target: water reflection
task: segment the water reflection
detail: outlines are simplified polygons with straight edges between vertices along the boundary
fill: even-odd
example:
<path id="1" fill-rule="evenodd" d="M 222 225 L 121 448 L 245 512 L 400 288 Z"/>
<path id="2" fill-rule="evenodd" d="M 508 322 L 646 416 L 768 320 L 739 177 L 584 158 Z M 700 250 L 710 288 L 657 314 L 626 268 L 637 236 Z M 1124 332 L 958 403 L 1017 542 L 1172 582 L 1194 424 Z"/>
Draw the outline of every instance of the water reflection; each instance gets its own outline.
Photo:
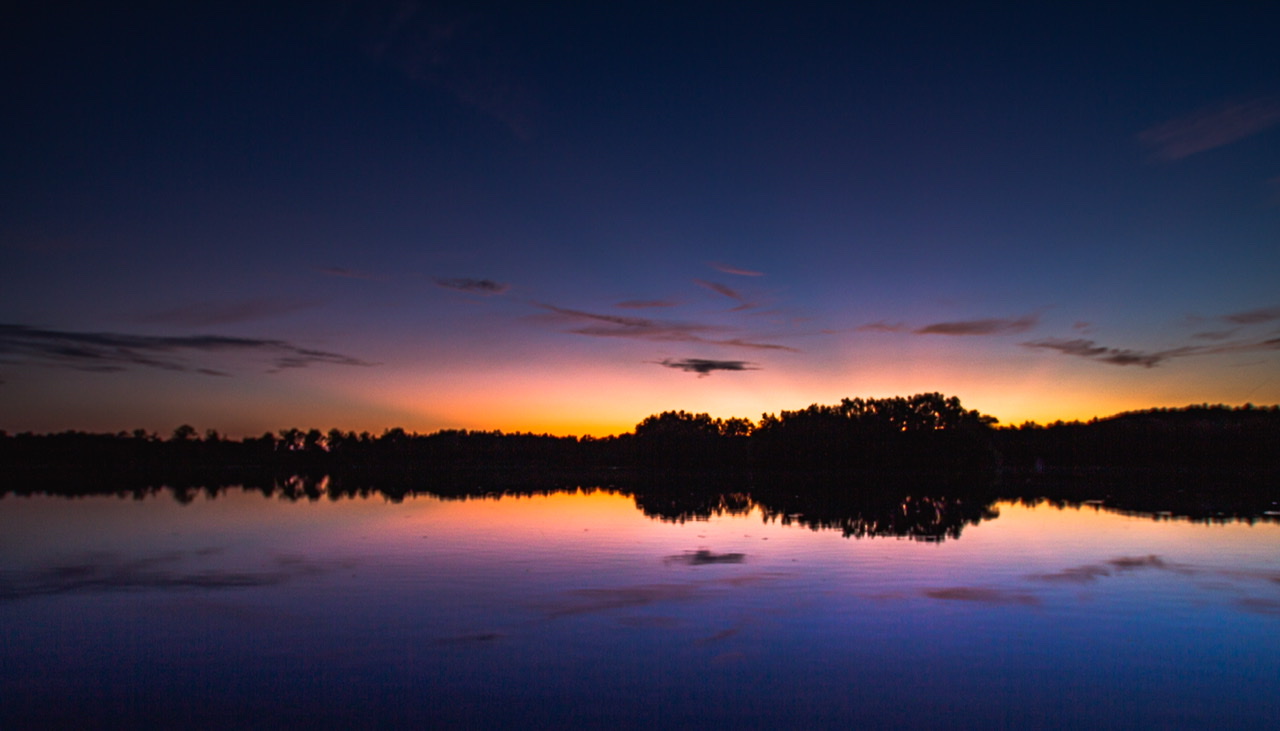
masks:
<path id="1" fill-rule="evenodd" d="M 884 474 L 830 476 L 762 475 L 654 475 L 623 473 L 578 475 L 556 478 L 529 471 L 448 471 L 429 475 L 360 477 L 351 475 L 293 474 L 233 485 L 210 482 L 205 484 L 49 483 L 8 487 L 2 495 L 46 494 L 67 496 L 112 495 L 137 499 L 166 495 L 185 505 L 202 496 L 215 499 L 233 487 L 288 501 L 335 501 L 381 497 L 396 504 L 414 496 L 454 500 L 543 496 L 595 488 L 629 496 L 645 516 L 664 522 L 702 521 L 721 516 L 743 516 L 758 510 L 766 521 L 839 532 L 847 538 L 900 538 L 931 543 L 960 538 L 965 528 L 999 517 L 994 503 L 1008 499 L 1028 506 L 1091 507 L 1101 510 L 1156 519 L 1218 523 L 1239 521 L 1269 523 L 1280 522 L 1280 504 L 1267 486 L 1225 487 L 1208 482 L 1147 484 L 1139 480 L 1040 481 L 1014 485 Z"/>
<path id="2" fill-rule="evenodd" d="M 1280 532 L 1273 526 L 1209 526 L 1131 518 L 1099 508 L 1053 509 L 1043 501 L 990 501 L 998 486 L 875 486 L 849 479 L 815 485 L 786 480 L 615 481 L 608 491 L 521 485 L 506 491 L 480 478 L 411 487 L 396 500 L 356 481 L 299 477 L 244 491 L 228 487 L 144 488 L 142 499 L 0 499 L 0 686 L 12 690 L 0 707 L 0 727 L 99 727 L 107 716 L 122 727 L 694 727 L 994 727 L 1054 725 L 1070 727 L 1263 727 L 1276 717 L 1280 668 Z M 898 536 L 908 540 L 845 540 L 844 536 Z"/>

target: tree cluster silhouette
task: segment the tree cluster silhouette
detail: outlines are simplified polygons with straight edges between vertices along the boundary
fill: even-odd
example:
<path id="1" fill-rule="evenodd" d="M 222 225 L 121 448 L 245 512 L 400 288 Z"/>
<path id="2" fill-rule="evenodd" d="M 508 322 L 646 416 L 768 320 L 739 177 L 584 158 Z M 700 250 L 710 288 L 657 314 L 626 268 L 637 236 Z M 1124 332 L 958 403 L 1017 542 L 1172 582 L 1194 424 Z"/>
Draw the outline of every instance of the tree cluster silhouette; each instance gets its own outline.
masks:
<path id="1" fill-rule="evenodd" d="M 931 393 L 883 399 L 845 399 L 838 403 L 763 415 L 759 423 L 672 410 L 644 418 L 631 433 L 601 438 L 490 431 L 444 430 L 422 435 L 395 428 L 380 433 L 287 429 L 237 440 L 182 424 L 167 439 L 143 430 L 116 433 L 0 434 L 0 462 L 11 485 L 126 481 L 132 484 L 203 484 L 272 483 L 297 475 L 340 482 L 418 483 L 479 472 L 537 483 L 571 480 L 583 485 L 607 485 L 629 472 L 727 476 L 760 484 L 774 480 L 770 475 L 924 474 L 940 485 L 959 477 L 1046 485 L 1069 478 L 1123 472 L 1152 476 L 1153 490 L 1172 475 L 1228 475 L 1219 487 L 1229 492 L 1238 481 L 1273 484 L 1280 471 L 1280 407 L 1193 406 L 1132 412 L 1094 421 L 996 428 L 994 418 L 963 407 L 957 398 Z M 864 489 L 859 481 L 823 479 L 814 482 L 841 491 Z"/>

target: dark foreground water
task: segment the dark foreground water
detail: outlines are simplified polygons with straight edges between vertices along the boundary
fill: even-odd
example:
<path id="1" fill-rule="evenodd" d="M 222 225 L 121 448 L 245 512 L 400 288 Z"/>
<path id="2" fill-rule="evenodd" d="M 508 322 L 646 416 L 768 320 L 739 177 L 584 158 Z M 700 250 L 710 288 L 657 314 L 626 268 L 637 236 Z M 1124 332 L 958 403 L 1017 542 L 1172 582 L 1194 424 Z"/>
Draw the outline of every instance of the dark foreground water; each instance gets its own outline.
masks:
<path id="1" fill-rule="evenodd" d="M 469 500 L 359 498 L 294 502 L 233 489 L 183 505 L 166 492 L 147 498 L 6 497 L 0 500 L 0 728 L 339 726 L 560 727 L 1273 727 L 1280 717 L 1280 526 L 1273 522 L 1209 524 L 1073 508 L 997 503 L 984 519 L 941 541 L 854 537 L 763 517 L 758 507 L 738 505 L 706 520 L 666 521 L 647 518 L 629 497 L 603 491 Z"/>

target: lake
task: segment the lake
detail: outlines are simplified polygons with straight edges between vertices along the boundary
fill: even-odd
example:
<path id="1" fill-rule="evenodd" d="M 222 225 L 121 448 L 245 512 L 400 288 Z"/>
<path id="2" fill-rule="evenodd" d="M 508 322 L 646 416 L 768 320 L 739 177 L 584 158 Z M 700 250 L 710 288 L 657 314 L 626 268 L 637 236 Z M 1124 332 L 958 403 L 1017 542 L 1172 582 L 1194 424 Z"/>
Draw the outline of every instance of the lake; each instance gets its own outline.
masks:
<path id="1" fill-rule="evenodd" d="M 706 499 L 699 511 L 663 510 L 631 494 L 594 490 L 448 499 L 419 494 L 396 500 L 374 492 L 338 498 L 286 499 L 279 492 L 231 489 L 81 497 L 6 495 L 0 504 L 0 727 L 278 726 L 655 727 L 1273 727 L 1280 714 L 1280 527 L 1275 518 L 1207 521 L 1009 500 L 959 508 L 930 499 L 904 499 L 873 516 L 817 521 L 731 494 Z M 936 515 L 946 530 L 916 530 L 901 517 Z"/>

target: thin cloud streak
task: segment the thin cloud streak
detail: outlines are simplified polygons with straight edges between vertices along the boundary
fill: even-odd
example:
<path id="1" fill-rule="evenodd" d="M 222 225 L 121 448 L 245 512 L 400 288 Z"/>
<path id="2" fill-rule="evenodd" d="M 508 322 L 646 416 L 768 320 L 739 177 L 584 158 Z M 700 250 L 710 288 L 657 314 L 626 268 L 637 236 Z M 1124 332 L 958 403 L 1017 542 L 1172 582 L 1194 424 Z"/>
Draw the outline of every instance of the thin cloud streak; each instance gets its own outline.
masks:
<path id="1" fill-rule="evenodd" d="M 285 301 L 266 298 L 258 298 L 236 302 L 216 303 L 195 303 L 167 309 L 134 318 L 135 322 L 197 328 L 234 324 L 270 318 L 316 307 L 319 303 L 312 301 Z"/>
<path id="2" fill-rule="evenodd" d="M 675 342 L 689 342 L 749 349 L 797 352 L 794 348 L 780 344 L 752 342 L 738 337 L 715 338 L 711 336 L 716 333 L 730 334 L 734 329 L 722 326 L 659 320 L 648 318 L 596 313 L 560 307 L 544 303 L 533 303 L 536 307 L 545 310 L 570 323 L 582 323 L 570 327 L 567 332 L 596 337 L 616 337 Z"/>
<path id="3" fill-rule="evenodd" d="M 667 368 L 682 370 L 698 374 L 699 378 L 708 376 L 717 371 L 736 371 L 759 370 L 757 365 L 748 361 L 730 360 L 721 360 L 691 358 L 682 360 L 665 359 L 656 363 Z"/>
<path id="4" fill-rule="evenodd" d="M 502 294 L 509 290 L 509 284 L 501 283 L 486 279 L 462 278 L 438 278 L 433 281 L 440 287 L 452 290 L 488 296 Z"/>
<path id="5" fill-rule="evenodd" d="M 245 338 L 215 335 L 159 336 L 101 332 L 56 331 L 13 324 L 0 324 L 0 358 L 12 362 L 32 361 L 91 372 L 117 372 L 136 366 L 178 372 L 190 372 L 208 375 L 229 375 L 222 371 L 191 364 L 177 353 L 258 352 L 270 354 L 275 370 L 302 368 L 318 364 L 357 366 L 376 365 L 342 354 L 300 347 L 284 340 Z"/>
<path id="6" fill-rule="evenodd" d="M 1243 325 L 1261 324 L 1280 320 L 1280 306 L 1273 306 L 1275 307 L 1262 308 L 1225 315 L 1221 319 L 1233 323 Z"/>
<path id="7" fill-rule="evenodd" d="M 792 347 L 778 344 L 766 343 L 759 343 L 747 341 L 737 338 L 723 340 L 708 340 L 707 342 L 712 344 L 762 350 L 773 350 L 791 352 L 801 352 L 800 350 Z"/>
<path id="8" fill-rule="evenodd" d="M 615 304 L 616 307 L 624 309 L 646 309 L 675 307 L 682 303 L 675 300 L 628 300 Z"/>
<path id="9" fill-rule="evenodd" d="M 1087 339 L 1070 339 L 1050 338 L 1037 341 L 1022 343 L 1024 347 L 1057 351 L 1062 354 L 1095 360 L 1113 365 L 1124 366 L 1135 365 L 1151 368 L 1171 357 L 1186 353 L 1186 348 L 1155 352 L 1147 352 L 1106 347 Z"/>
<path id="10" fill-rule="evenodd" d="M 1196 333 L 1191 336 L 1193 339 L 1200 340 L 1220 341 L 1229 339 L 1235 335 L 1237 331 L 1233 329 L 1224 331 L 1205 331 Z"/>
<path id="11" fill-rule="evenodd" d="M 1176 161 L 1194 154 L 1230 144 L 1261 132 L 1280 122 L 1280 99 L 1273 97 L 1260 97 L 1249 100 L 1225 103 L 1203 108 L 1185 116 L 1174 119 L 1141 132 L 1138 136 L 1139 141 L 1153 150 L 1155 157 L 1167 161 Z"/>
<path id="12" fill-rule="evenodd" d="M 942 322 L 927 325 L 913 331 L 914 334 L 925 335 L 969 336 L 1015 334 L 1026 332 L 1035 327 L 1039 321 L 1039 315 L 1028 315 L 1020 318 L 1012 319 L 993 318 L 963 321 Z"/>
<path id="13" fill-rule="evenodd" d="M 1112 365 L 1123 366 L 1135 365 L 1152 368 L 1172 359 L 1192 356 L 1215 355 L 1280 350 L 1280 337 L 1257 341 L 1245 341 L 1227 342 L 1215 345 L 1187 345 L 1154 352 L 1109 347 L 1101 345 L 1092 340 L 1079 339 L 1049 338 L 1036 341 L 1025 342 L 1020 345 L 1028 348 L 1053 350 L 1062 354 L 1094 360 Z"/>
<path id="14" fill-rule="evenodd" d="M 763 276 L 762 272 L 734 267 L 726 264 L 715 262 L 709 262 L 710 266 L 720 272 L 733 275 L 753 277 Z"/>
<path id="15" fill-rule="evenodd" d="M 700 279 L 694 279 L 693 281 L 700 286 L 729 298 L 744 302 L 745 298 L 739 292 L 723 284 Z"/>
<path id="16" fill-rule="evenodd" d="M 895 333 L 906 332 L 910 329 L 905 323 L 890 323 L 883 321 L 871 322 L 858 327 L 855 331 L 860 332 Z"/>

